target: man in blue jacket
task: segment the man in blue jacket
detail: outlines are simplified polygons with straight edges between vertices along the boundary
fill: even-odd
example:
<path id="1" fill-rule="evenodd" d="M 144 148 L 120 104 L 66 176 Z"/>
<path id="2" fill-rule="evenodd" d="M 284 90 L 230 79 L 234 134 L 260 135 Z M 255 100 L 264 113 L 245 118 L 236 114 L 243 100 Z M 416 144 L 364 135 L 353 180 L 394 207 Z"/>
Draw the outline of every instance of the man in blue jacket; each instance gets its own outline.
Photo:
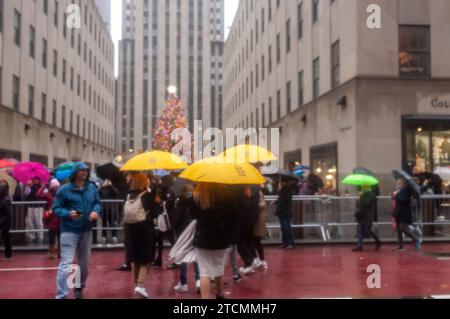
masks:
<path id="1" fill-rule="evenodd" d="M 61 260 L 57 274 L 57 299 L 66 299 L 69 293 L 68 279 L 73 271 L 80 270 L 79 274 L 75 273 L 75 299 L 82 299 L 82 292 L 85 287 L 88 274 L 88 264 L 91 251 L 92 239 L 92 223 L 97 220 L 101 210 L 100 199 L 95 185 L 89 182 L 90 169 L 83 163 L 75 163 L 72 168 L 70 179 L 70 183 L 61 187 L 56 196 L 53 206 L 53 211 L 61 220 Z M 74 268 L 71 266 L 76 255 L 79 268 Z"/>

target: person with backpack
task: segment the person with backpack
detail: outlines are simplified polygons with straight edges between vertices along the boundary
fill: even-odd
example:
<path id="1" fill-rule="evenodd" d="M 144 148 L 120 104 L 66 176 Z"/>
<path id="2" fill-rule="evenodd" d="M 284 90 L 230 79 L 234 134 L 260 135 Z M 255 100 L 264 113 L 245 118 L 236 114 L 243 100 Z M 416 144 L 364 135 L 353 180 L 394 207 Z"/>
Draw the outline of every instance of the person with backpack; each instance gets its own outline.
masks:
<path id="1" fill-rule="evenodd" d="M 124 228 L 126 241 L 125 244 L 127 253 L 133 266 L 134 274 L 134 280 L 136 285 L 134 293 L 148 299 L 149 295 L 145 287 L 147 275 L 150 266 L 154 259 L 156 235 L 155 233 L 154 220 L 159 215 L 159 205 L 154 188 L 149 187 L 149 180 L 146 174 L 131 174 L 130 192 L 127 197 L 124 207 Z"/>

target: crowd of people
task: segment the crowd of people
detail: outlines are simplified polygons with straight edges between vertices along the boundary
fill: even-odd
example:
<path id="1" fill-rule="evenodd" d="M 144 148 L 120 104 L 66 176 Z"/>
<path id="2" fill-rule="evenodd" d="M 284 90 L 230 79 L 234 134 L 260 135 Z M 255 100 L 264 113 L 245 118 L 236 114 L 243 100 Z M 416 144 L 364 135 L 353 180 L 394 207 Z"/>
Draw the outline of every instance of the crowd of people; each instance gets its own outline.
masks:
<path id="1" fill-rule="evenodd" d="M 267 235 L 266 220 L 267 203 L 264 198 L 265 186 L 231 186 L 208 183 L 177 182 L 176 174 L 167 174 L 161 177 L 155 174 L 131 173 L 126 175 L 126 184 L 116 187 L 107 179 L 100 188 L 90 180 L 90 168 L 82 163 L 74 163 L 68 182 L 62 185 L 52 177 L 48 182 L 33 178 L 27 186 L 19 185 L 12 196 L 7 182 L 0 179 L 0 229 L 5 247 L 5 259 L 12 258 L 11 240 L 9 235 L 12 201 L 45 202 L 45 206 L 34 204 L 29 204 L 26 219 L 27 229 L 34 230 L 48 229 L 48 255 L 50 259 L 60 259 L 56 280 L 57 284 L 56 299 L 67 299 L 70 292 L 68 281 L 75 258 L 81 273 L 81 280 L 74 289 L 75 298 L 81 299 L 87 282 L 92 245 L 97 234 L 94 230 L 100 218 L 102 227 L 101 242 L 105 243 L 108 237 L 106 228 L 111 228 L 112 242 L 118 244 L 117 227 L 124 225 L 125 262 L 116 270 L 133 272 L 135 286 L 134 293 L 145 298 L 151 297 L 145 287 L 150 267 L 164 268 L 164 242 L 168 242 L 172 248 L 188 231 L 193 232 L 192 245 L 195 249 L 195 261 L 169 264 L 167 268 L 179 271 L 179 280 L 173 288 L 178 293 L 188 292 L 188 267 L 192 266 L 194 270 L 195 291 L 201 294 L 201 298 L 209 298 L 211 294 L 211 284 L 215 284 L 215 294 L 218 299 L 224 298 L 223 286 L 226 264 L 231 268 L 232 280 L 236 283 L 259 269 L 267 270 L 269 265 L 265 257 L 262 239 Z M 281 227 L 282 249 L 293 250 L 295 243 L 291 225 L 294 195 L 308 196 L 321 194 L 323 184 L 317 176 L 311 173 L 308 177 L 299 179 L 280 177 L 277 186 L 278 198 L 275 203 L 275 212 Z M 404 236 L 411 237 L 418 251 L 421 247 L 422 237 L 413 226 L 411 199 L 413 195 L 407 181 L 400 178 L 392 195 L 392 212 L 398 239 L 398 251 L 404 251 Z M 357 245 L 352 251 L 362 252 L 364 240 L 368 234 L 375 240 L 375 249 L 379 250 L 382 244 L 372 227 L 376 219 L 377 187 L 363 185 L 358 188 L 359 194 L 358 208 L 355 213 L 357 224 Z M 124 199 L 120 220 L 101 205 L 101 200 Z M 422 192 L 439 194 L 439 189 L 431 178 L 416 176 Z M 44 242 L 44 231 L 26 232 L 27 241 Z M 238 266 L 238 254 L 242 261 L 242 268 Z"/>

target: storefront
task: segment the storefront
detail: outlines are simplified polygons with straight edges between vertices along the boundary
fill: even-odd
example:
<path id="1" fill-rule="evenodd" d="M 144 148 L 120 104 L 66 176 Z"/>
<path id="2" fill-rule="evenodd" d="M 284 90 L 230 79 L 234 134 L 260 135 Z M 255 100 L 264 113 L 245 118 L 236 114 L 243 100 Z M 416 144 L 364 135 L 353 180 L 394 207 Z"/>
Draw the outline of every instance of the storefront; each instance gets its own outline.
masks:
<path id="1" fill-rule="evenodd" d="M 450 116 L 439 116 L 427 117 L 412 115 L 414 116 L 404 116 L 402 121 L 403 131 L 403 167 L 407 170 L 412 170 L 414 174 L 426 172 L 432 172 L 438 174 L 447 186 L 450 185 Z"/>

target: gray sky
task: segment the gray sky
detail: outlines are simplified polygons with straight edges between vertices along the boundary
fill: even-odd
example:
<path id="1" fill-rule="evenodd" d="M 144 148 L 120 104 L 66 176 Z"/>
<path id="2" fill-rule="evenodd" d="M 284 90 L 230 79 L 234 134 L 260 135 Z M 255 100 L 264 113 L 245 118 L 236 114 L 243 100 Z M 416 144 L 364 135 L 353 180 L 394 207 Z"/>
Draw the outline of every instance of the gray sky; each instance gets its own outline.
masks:
<path id="1" fill-rule="evenodd" d="M 121 21 L 122 15 L 122 0 L 112 0 L 112 37 L 115 44 L 116 52 L 116 67 L 115 71 L 116 77 L 118 74 L 118 68 L 117 64 L 118 54 L 118 42 L 121 38 L 121 32 L 122 26 Z M 225 0 L 225 34 L 227 37 L 229 28 L 231 25 L 238 6 L 239 0 Z"/>

